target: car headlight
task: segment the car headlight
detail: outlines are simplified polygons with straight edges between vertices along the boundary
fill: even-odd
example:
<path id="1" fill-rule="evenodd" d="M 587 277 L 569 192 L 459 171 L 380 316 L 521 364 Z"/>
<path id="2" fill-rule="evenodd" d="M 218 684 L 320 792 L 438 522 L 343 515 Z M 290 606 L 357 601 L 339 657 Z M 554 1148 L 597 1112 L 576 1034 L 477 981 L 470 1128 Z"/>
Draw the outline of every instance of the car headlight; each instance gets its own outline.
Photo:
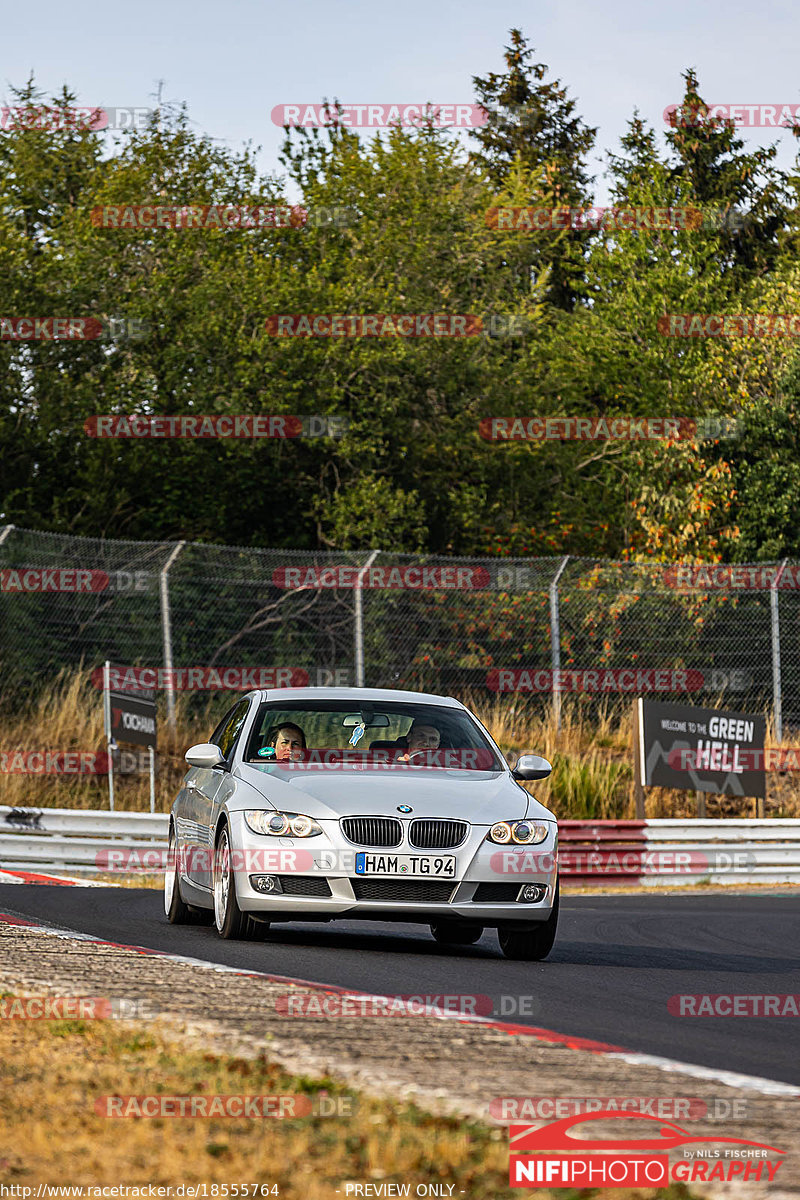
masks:
<path id="1" fill-rule="evenodd" d="M 312 837 L 322 834 L 322 829 L 315 821 L 306 815 L 262 810 L 246 810 L 244 814 L 245 821 L 249 829 L 255 833 L 276 836 Z"/>
<path id="2" fill-rule="evenodd" d="M 519 821 L 504 821 L 496 822 L 491 828 L 487 836 L 487 840 L 500 844 L 514 844 L 529 845 L 541 843 L 547 838 L 549 831 L 548 826 L 531 822 L 526 820 Z"/>

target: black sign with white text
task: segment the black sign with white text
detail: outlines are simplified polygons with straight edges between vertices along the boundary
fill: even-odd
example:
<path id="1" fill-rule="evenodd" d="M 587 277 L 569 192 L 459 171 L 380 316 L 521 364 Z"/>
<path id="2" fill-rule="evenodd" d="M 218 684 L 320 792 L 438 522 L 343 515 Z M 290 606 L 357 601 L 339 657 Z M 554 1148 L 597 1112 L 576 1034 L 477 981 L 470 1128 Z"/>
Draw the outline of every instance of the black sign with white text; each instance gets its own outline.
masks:
<path id="1" fill-rule="evenodd" d="M 766 720 L 764 716 L 641 699 L 640 704 L 640 750 L 643 785 L 765 798 L 764 746 Z"/>
<path id="2" fill-rule="evenodd" d="M 157 747 L 156 715 L 156 705 L 154 701 L 144 700 L 126 693 L 109 692 L 111 718 L 111 736 L 115 741 L 145 746 Z"/>

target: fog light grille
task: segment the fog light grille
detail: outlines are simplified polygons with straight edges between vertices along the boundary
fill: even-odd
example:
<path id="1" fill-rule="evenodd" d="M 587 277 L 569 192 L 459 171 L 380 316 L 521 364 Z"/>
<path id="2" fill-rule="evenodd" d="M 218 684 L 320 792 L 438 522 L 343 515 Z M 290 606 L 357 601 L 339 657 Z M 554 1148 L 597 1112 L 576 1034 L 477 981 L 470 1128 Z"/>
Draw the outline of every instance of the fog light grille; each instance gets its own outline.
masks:
<path id="1" fill-rule="evenodd" d="M 277 876 L 267 875 L 250 875 L 250 883 L 254 890 L 262 894 L 279 895 L 282 890 L 280 880 Z"/>

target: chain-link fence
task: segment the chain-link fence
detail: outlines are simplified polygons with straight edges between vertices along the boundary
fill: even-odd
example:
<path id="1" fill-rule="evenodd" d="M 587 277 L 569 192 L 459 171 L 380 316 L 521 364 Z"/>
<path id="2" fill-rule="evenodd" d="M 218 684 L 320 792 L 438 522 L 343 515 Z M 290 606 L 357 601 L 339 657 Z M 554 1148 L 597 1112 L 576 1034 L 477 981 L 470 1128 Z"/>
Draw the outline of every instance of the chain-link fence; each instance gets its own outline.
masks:
<path id="1" fill-rule="evenodd" d="M 142 668 L 135 681 L 164 691 L 169 712 L 177 692 L 232 691 L 279 685 L 355 685 L 537 697 L 557 706 L 565 693 L 594 698 L 644 694 L 713 704 L 722 694 L 726 707 L 773 711 L 778 737 L 784 724 L 800 724 L 800 565 L 791 562 L 736 566 L 617 562 L 579 558 L 442 558 L 371 552 L 306 552 L 211 545 L 81 538 L 0 526 L 0 648 L 4 696 L 30 694 L 65 667 L 96 672 L 106 659 Z"/>

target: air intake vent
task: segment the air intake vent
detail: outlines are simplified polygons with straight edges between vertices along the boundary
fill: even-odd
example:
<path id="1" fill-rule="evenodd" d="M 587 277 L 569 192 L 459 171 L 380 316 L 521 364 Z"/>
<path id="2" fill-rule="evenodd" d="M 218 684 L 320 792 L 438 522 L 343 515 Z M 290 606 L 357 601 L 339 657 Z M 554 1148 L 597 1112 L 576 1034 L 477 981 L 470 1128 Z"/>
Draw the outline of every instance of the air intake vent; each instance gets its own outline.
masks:
<path id="1" fill-rule="evenodd" d="M 350 879 L 356 899 L 371 901 L 395 901 L 417 903 L 447 903 L 456 886 L 453 881 L 378 879 L 358 877 Z"/>
<path id="2" fill-rule="evenodd" d="M 402 839 L 402 827 L 400 821 L 391 818 L 369 817 L 351 817 L 342 819 L 342 827 L 344 834 L 351 843 L 362 846 L 373 847 L 394 847 L 399 845 Z"/>
<path id="3" fill-rule="evenodd" d="M 409 834 L 409 842 L 417 848 L 434 849 L 452 848 L 460 845 L 466 838 L 469 827 L 466 822 L 442 820 L 416 820 L 411 823 Z"/>
<path id="4" fill-rule="evenodd" d="M 479 884 L 473 897 L 473 902 L 477 903 L 484 902 L 515 902 L 521 886 L 519 882 L 485 882 Z"/>
<path id="5" fill-rule="evenodd" d="M 330 897 L 332 893 L 327 878 L 306 877 L 298 875 L 281 875 L 277 877 L 281 884 L 283 894 L 287 895 L 317 897 Z"/>

